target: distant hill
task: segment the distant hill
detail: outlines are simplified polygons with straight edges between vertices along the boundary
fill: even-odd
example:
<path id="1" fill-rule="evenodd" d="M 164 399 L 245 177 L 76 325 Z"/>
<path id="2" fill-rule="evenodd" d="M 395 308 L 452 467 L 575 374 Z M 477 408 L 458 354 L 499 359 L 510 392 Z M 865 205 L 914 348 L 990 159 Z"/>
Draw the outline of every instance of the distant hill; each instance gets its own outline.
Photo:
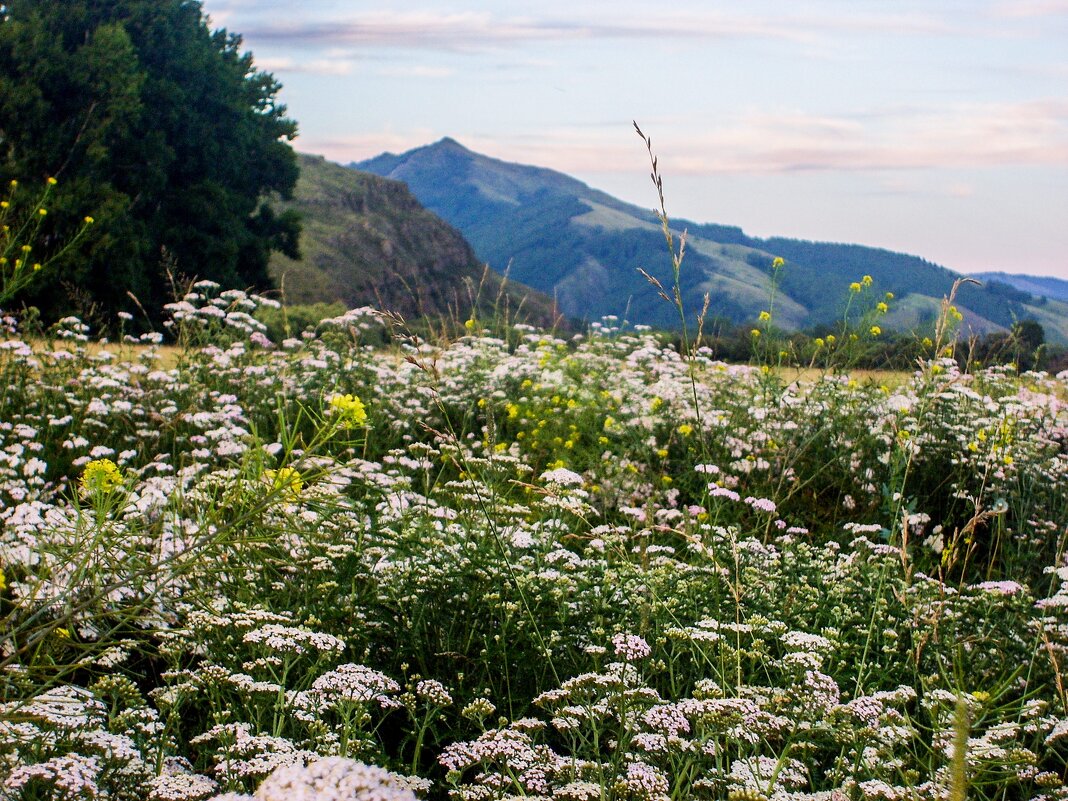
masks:
<path id="1" fill-rule="evenodd" d="M 506 162 L 472 152 L 454 140 L 449 138 L 400 154 L 384 154 L 350 167 L 405 182 L 422 204 L 459 228 L 483 262 L 555 297 L 564 314 L 591 320 L 610 314 L 624 315 L 632 322 L 677 328 L 676 313 L 637 271 L 640 266 L 668 286 L 671 282 L 670 261 L 655 213 L 624 202 L 556 171 Z M 865 275 L 873 276 L 872 301 L 890 291 L 896 296 L 885 327 L 914 328 L 932 322 L 958 274 L 918 257 L 864 246 L 749 237 L 738 227 L 673 220 L 673 229 L 689 232 L 681 282 L 685 308 L 696 314 L 707 291 L 711 298 L 710 314 L 737 322 L 753 320 L 768 306 L 774 257 L 786 259 L 775 301 L 775 319 L 783 328 L 800 329 L 830 324 L 842 316 L 850 284 Z M 1050 341 L 1068 341 L 1068 304 L 1039 297 L 1000 282 L 981 286 L 963 286 L 956 300 L 970 330 L 979 333 L 1005 329 L 1020 319 L 1035 317 L 1046 329 Z"/>
<path id="2" fill-rule="evenodd" d="M 486 270 L 460 232 L 421 205 L 403 183 L 348 169 L 318 156 L 299 155 L 300 175 L 292 202 L 277 204 L 283 208 L 295 208 L 303 215 L 302 260 L 295 261 L 276 253 L 269 264 L 272 277 L 284 290 L 286 301 L 294 304 L 339 301 L 350 307 L 369 304 L 400 313 L 407 318 L 422 316 L 454 316 L 462 320 L 472 311 L 476 294 L 481 314 L 489 313 L 499 296 L 523 321 L 550 326 L 555 317 L 550 297 L 515 282 L 505 282 L 499 273 Z"/>
<path id="3" fill-rule="evenodd" d="M 1018 290 L 1034 295 L 1044 296 L 1050 299 L 1068 302 L 1068 281 L 1052 277 L 1010 274 L 1002 272 L 972 273 L 972 277 L 987 282 L 999 282 L 1013 287 Z"/>

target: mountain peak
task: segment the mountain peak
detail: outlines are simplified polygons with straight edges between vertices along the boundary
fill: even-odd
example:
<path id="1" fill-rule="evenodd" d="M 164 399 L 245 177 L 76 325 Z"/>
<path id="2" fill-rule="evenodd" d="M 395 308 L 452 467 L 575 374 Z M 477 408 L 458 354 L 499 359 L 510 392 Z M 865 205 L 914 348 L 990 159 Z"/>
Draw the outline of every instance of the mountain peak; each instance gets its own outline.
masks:
<path id="1" fill-rule="evenodd" d="M 434 150 L 440 150 L 459 151 L 465 153 L 473 154 L 474 153 L 451 137 L 447 136 L 428 146 L 427 149 Z"/>
<path id="2" fill-rule="evenodd" d="M 678 326 L 677 309 L 650 290 L 638 270 L 645 270 L 666 286 L 676 280 L 665 257 L 661 225 L 653 213 L 600 192 L 563 173 L 478 154 L 448 137 L 397 156 L 385 155 L 354 165 L 359 169 L 404 182 L 425 206 L 458 228 L 474 248 L 479 259 L 502 272 L 510 264 L 509 276 L 555 297 L 563 313 L 593 321 L 604 315 L 627 314 L 629 320 L 668 328 Z M 842 298 L 857 275 L 872 275 L 878 294 L 890 292 L 898 298 L 884 325 L 906 328 L 927 324 L 938 315 L 942 297 L 949 294 L 958 275 L 914 256 L 855 245 L 755 238 L 732 226 L 692 223 L 676 218 L 675 229 L 688 229 L 686 267 L 679 286 L 684 307 L 697 312 L 709 297 L 708 317 L 741 322 L 756 320 L 776 292 L 776 324 L 791 330 L 835 325 L 843 319 Z M 1037 306 L 1030 294 L 995 282 L 984 288 L 962 287 L 958 300 L 974 333 L 1010 328 L 1015 319 L 1036 318 L 1046 327 L 1050 340 L 1068 341 L 1068 326 L 1060 306 Z M 790 265 L 781 284 L 775 285 L 772 267 L 778 257 Z"/>

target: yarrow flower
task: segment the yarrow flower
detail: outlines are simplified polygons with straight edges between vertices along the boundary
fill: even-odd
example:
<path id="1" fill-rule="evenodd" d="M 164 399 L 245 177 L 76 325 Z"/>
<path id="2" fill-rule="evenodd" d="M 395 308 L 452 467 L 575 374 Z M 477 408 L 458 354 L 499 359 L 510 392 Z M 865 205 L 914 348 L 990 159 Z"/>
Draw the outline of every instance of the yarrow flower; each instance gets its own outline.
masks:
<path id="1" fill-rule="evenodd" d="M 645 638 L 635 635 L 620 633 L 613 636 L 612 643 L 616 655 L 627 661 L 637 661 L 651 655 L 651 649 Z"/>
<path id="2" fill-rule="evenodd" d="M 351 394 L 333 396 L 329 402 L 330 408 L 336 416 L 339 427 L 347 430 L 365 427 L 368 419 L 365 405 L 358 396 Z"/>
<path id="3" fill-rule="evenodd" d="M 749 496 L 744 499 L 744 502 L 749 505 L 755 510 L 773 514 L 776 510 L 776 504 L 769 499 L 752 497 L 754 496 Z"/>
<path id="4" fill-rule="evenodd" d="M 290 765 L 278 768 L 258 788 L 255 797 L 264 801 L 288 801 L 301 798 L 344 801 L 418 801 L 407 779 L 378 767 L 367 765 L 348 758 L 334 756 L 321 759 L 306 766 Z"/>
<path id="5" fill-rule="evenodd" d="M 86 495 L 93 496 L 106 494 L 111 492 L 123 484 L 123 476 L 117 465 L 110 459 L 104 458 L 90 461 L 86 466 L 79 481 L 83 491 Z"/>

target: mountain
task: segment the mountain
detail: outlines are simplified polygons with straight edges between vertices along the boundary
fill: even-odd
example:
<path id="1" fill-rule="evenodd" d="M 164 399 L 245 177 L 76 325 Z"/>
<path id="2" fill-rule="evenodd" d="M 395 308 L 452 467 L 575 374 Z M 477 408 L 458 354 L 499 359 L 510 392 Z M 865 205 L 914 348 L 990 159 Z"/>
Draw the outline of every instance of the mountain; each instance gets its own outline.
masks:
<path id="1" fill-rule="evenodd" d="M 503 278 L 498 272 L 486 270 L 460 232 L 424 208 L 403 183 L 352 170 L 318 156 L 300 154 L 300 176 L 291 202 L 277 202 L 278 209 L 293 208 L 302 214 L 301 260 L 294 261 L 276 252 L 270 264 L 271 277 L 282 287 L 287 302 L 295 304 L 339 301 L 349 307 L 370 304 L 411 318 L 421 316 L 467 318 L 475 305 L 483 315 L 492 313 L 495 304 L 502 303 L 523 321 L 550 326 L 557 320 L 551 297 Z"/>
<path id="2" fill-rule="evenodd" d="M 997 281 L 1033 295 L 1041 295 L 1053 300 L 1068 302 L 1068 281 L 1053 277 L 1010 274 L 1002 272 L 988 272 L 986 273 L 977 273 L 970 276 L 986 282 Z"/>
<path id="3" fill-rule="evenodd" d="M 449 138 L 400 154 L 384 154 L 349 167 L 405 182 L 419 201 L 460 230 L 483 262 L 554 297 L 563 313 L 592 321 L 609 314 L 624 316 L 632 322 L 677 328 L 677 313 L 637 270 L 642 268 L 670 288 L 672 281 L 671 263 L 657 217 L 652 211 L 628 204 L 564 174 L 547 169 L 511 163 L 475 153 Z M 895 297 L 883 327 L 914 328 L 931 324 L 959 275 L 918 257 L 857 245 L 749 237 L 738 227 L 673 220 L 672 229 L 688 232 L 680 281 L 685 308 L 694 314 L 700 310 L 705 292 L 711 296 L 709 315 L 737 322 L 752 321 L 767 307 L 773 289 L 771 264 L 777 256 L 787 260 L 775 292 L 774 313 L 777 324 L 788 329 L 811 328 L 839 321 L 849 299 L 849 285 L 870 274 L 874 282 L 866 297 L 869 306 L 891 291 Z M 1050 341 L 1068 341 L 1068 305 L 999 283 L 962 286 L 955 302 L 973 333 L 1001 330 L 1032 316 L 1045 326 Z"/>

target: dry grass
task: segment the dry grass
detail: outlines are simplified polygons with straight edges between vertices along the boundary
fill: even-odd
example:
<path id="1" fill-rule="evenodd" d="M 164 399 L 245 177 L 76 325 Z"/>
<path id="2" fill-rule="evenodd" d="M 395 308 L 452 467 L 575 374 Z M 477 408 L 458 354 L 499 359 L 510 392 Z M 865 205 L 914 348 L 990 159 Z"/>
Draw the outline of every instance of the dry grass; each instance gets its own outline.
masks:
<path id="1" fill-rule="evenodd" d="M 137 361 L 141 355 L 154 350 L 160 355 L 157 364 L 160 369 L 170 369 L 177 365 L 181 352 L 181 348 L 175 345 L 169 345 L 151 346 L 118 342 L 106 343 L 92 341 L 87 343 L 74 343 L 58 339 L 51 344 L 41 339 L 34 339 L 29 341 L 35 351 L 42 352 L 49 350 L 61 350 L 72 351 L 79 347 L 84 349 L 90 356 L 97 356 L 104 352 L 111 353 L 118 361 Z"/>
<path id="2" fill-rule="evenodd" d="M 852 368 L 842 373 L 861 384 L 880 386 L 884 386 L 890 389 L 894 389 L 906 383 L 912 376 L 912 371 Z M 779 371 L 780 376 L 789 383 L 796 383 L 800 385 L 808 385 L 814 383 L 830 373 L 823 369 L 802 367 L 781 367 Z"/>

